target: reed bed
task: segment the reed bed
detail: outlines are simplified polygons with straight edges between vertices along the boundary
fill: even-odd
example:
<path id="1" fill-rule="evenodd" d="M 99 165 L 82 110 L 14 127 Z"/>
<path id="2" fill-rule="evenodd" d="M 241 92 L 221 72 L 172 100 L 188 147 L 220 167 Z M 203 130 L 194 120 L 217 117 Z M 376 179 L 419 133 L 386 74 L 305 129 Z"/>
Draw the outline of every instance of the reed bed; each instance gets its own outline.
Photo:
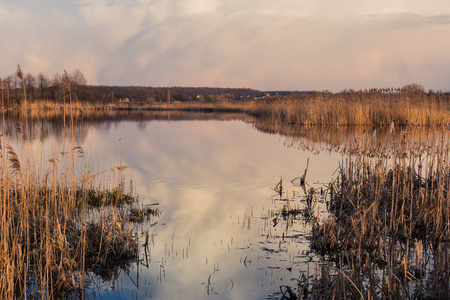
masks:
<path id="1" fill-rule="evenodd" d="M 311 236 L 311 247 L 324 261 L 317 266 L 316 275 L 313 279 L 307 278 L 300 282 L 298 289 L 300 296 L 306 299 L 450 299 L 450 164 L 449 131 L 445 128 L 429 135 L 426 141 L 419 142 L 409 138 L 410 131 L 406 130 L 402 132 L 402 138 L 397 140 L 395 150 L 388 154 L 381 152 L 371 153 L 370 144 L 361 137 L 348 149 L 349 156 L 341 165 L 337 180 L 330 184 L 328 206 L 329 216 L 322 222 L 315 221 Z"/>
<path id="2" fill-rule="evenodd" d="M 30 112 L 37 111 L 65 111 L 68 115 L 72 112 L 85 111 L 94 111 L 99 110 L 103 111 L 114 110 L 116 105 L 112 104 L 93 103 L 84 101 L 75 101 L 68 103 L 64 103 L 56 101 L 48 100 L 35 100 L 28 103 L 21 103 L 8 109 L 10 110 L 21 111 L 26 111 Z"/>
<path id="3" fill-rule="evenodd" d="M 392 122 L 397 125 L 447 125 L 450 121 L 450 95 L 439 93 L 409 92 L 405 91 L 384 93 L 379 91 L 369 92 L 360 92 L 346 93 L 311 93 L 303 95 L 294 95 L 283 97 L 271 97 L 260 100 L 248 111 L 253 115 L 271 122 L 304 125 L 338 125 L 389 126 Z"/>
<path id="4" fill-rule="evenodd" d="M 90 111 L 131 110 L 174 111 L 207 112 L 221 112 L 244 113 L 272 123 L 306 125 L 329 125 L 340 126 L 344 125 L 377 126 L 388 126 L 393 123 L 398 126 L 418 125 L 427 126 L 446 125 L 450 123 L 450 93 L 432 92 L 426 93 L 422 90 L 392 89 L 373 89 L 368 91 L 344 91 L 339 93 L 317 92 L 309 92 L 293 94 L 286 96 L 267 96 L 242 100 L 193 101 L 185 102 L 174 101 L 170 102 L 139 101 L 100 103 L 95 103 L 76 101 L 65 104 L 59 102 L 43 100 L 36 100 L 27 104 L 22 103 L 18 106 L 23 111 L 63 111 L 68 114 Z"/>
<path id="5" fill-rule="evenodd" d="M 82 298 L 85 288 L 87 272 L 100 268 L 107 268 L 121 260 L 127 260 L 136 258 L 138 241 L 132 230 L 125 210 L 120 209 L 119 199 L 130 201 L 122 186 L 107 193 L 88 168 L 89 164 L 83 149 L 70 143 L 47 157 L 42 151 L 34 152 L 25 129 L 15 147 L 11 146 L 8 135 L 1 134 L 0 139 L 0 233 L 0 299 L 57 299 L 69 297 Z M 109 208 L 96 211 L 91 210 L 91 202 L 112 203 Z"/>

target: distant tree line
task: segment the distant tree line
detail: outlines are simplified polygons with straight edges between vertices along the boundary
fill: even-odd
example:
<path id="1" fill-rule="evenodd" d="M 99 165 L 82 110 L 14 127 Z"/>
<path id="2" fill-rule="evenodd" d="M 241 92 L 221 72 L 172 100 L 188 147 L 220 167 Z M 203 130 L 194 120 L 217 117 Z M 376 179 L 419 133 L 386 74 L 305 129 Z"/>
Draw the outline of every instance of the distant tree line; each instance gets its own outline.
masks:
<path id="1" fill-rule="evenodd" d="M 65 103 L 69 101 L 74 101 L 107 104 L 117 102 L 135 102 L 139 103 L 160 102 L 184 102 L 189 101 L 216 102 L 230 100 L 243 101 L 252 99 L 285 97 L 290 96 L 306 98 L 312 95 L 327 95 L 334 94 L 329 91 L 261 91 L 245 88 L 188 87 L 169 87 L 89 85 L 83 73 L 78 69 L 72 72 L 57 73 L 50 77 L 41 73 L 35 75 L 28 73 L 24 74 L 18 65 L 17 73 L 0 79 L 1 106 L 14 106 L 27 101 L 32 102 L 39 100 L 48 100 L 61 103 Z M 430 91 L 426 93 L 422 85 L 414 83 L 400 88 L 390 88 L 358 90 L 347 89 L 335 94 L 341 95 L 350 99 L 354 96 L 362 97 L 367 94 L 388 95 L 403 93 L 436 94 L 444 93 Z"/>
<path id="2" fill-rule="evenodd" d="M 87 81 L 83 73 L 78 69 L 72 72 L 58 72 L 52 76 L 48 76 L 42 73 L 35 75 L 28 73 L 23 73 L 19 65 L 17 72 L 4 78 L 0 78 L 1 106 L 12 106 L 20 104 L 27 101 L 32 102 L 39 100 L 48 100 L 61 103 L 72 101 L 99 103 L 105 104 L 119 101 L 142 102 L 202 101 L 207 102 L 213 102 L 225 100 L 240 100 L 251 99 L 263 96 L 263 92 L 256 90 L 244 88 L 222 88 L 200 87 L 161 87 L 139 86 L 120 86 L 88 85 Z"/>
<path id="3" fill-rule="evenodd" d="M 83 73 L 77 69 L 71 73 L 64 72 L 62 73 L 57 73 L 50 77 L 41 73 L 35 75 L 28 73 L 24 74 L 19 65 L 16 74 L 8 76 L 4 78 L 0 78 L 0 94 L 2 106 L 13 106 L 21 103 L 25 101 L 32 102 L 39 100 L 50 100 L 62 103 L 70 98 L 76 101 L 87 99 L 87 81 Z"/>
<path id="4" fill-rule="evenodd" d="M 226 100 L 242 100 L 250 98 L 260 97 L 264 94 L 261 91 L 243 88 L 222 88 L 200 87 L 162 87 L 140 86 L 88 86 L 87 90 L 90 97 L 89 101 L 106 102 L 124 101 L 137 102 L 171 102 L 175 101 L 182 102 L 193 101 L 214 102 Z"/>

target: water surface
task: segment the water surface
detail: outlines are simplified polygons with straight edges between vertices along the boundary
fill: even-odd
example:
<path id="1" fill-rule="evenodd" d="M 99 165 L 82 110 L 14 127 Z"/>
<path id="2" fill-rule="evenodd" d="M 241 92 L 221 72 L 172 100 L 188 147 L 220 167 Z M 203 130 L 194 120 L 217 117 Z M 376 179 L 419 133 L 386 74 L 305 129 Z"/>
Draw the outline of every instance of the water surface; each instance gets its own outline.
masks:
<path id="1" fill-rule="evenodd" d="M 309 163 L 307 182 L 316 187 L 329 182 L 340 158 L 338 154 L 321 153 L 315 154 L 284 145 L 287 139 L 279 135 L 261 133 L 250 124 L 239 121 L 151 121 L 140 127 L 134 122 L 123 122 L 106 131 L 89 130 L 83 146 L 108 161 L 117 155 L 116 149 L 121 149 L 123 164 L 129 166 L 136 192 L 144 204 L 159 203 L 161 215 L 141 230 L 149 230 L 151 241 L 148 267 L 140 266 L 138 280 L 137 266 L 130 271 L 130 278 L 121 278 L 113 290 L 140 298 L 168 299 L 225 299 L 261 299 L 278 290 L 279 280 L 271 284 L 272 278 L 279 269 L 299 260 L 309 260 L 307 235 L 310 227 L 299 222 L 288 228 L 282 219 L 275 227 L 273 212 L 285 205 L 285 201 L 277 201 L 280 197 L 272 190 L 281 178 L 291 198 L 290 204 L 301 206 L 302 189 L 291 184 L 291 180 L 303 174 L 308 157 Z M 281 273 L 279 277 L 285 280 L 301 275 L 297 269 L 294 274 Z"/>
<path id="2" fill-rule="evenodd" d="M 27 129 L 33 137 L 34 148 L 50 153 L 60 151 L 66 136 L 76 135 L 72 144 L 83 148 L 94 172 L 100 173 L 120 165 L 128 167 L 124 172 L 128 188 L 132 187 L 142 204 L 159 204 L 160 215 L 138 227 L 141 236 L 148 232 L 150 237 L 149 252 L 141 248 L 139 263 L 132 264 L 125 270 L 119 268 L 110 281 L 94 276 L 87 294 L 92 299 L 251 299 L 278 298 L 279 285 L 296 285 L 295 278 L 311 271 L 316 260 L 309 252 L 308 236 L 312 224 L 302 219 L 285 220 L 278 214 L 286 204 L 293 208 L 305 208 L 305 192 L 315 190 L 314 216 L 322 217 L 325 213 L 325 206 L 318 191 L 326 189 L 343 158 L 339 152 L 325 150 L 332 144 L 319 142 L 300 136 L 294 138 L 264 130 L 257 129 L 254 123 L 234 117 L 226 118 L 197 116 L 193 119 L 185 116 L 175 115 L 157 117 L 146 114 L 139 114 L 132 116 L 113 116 L 99 120 L 80 117 L 74 121 L 76 130 L 65 131 L 59 118 L 27 121 Z M 304 174 L 309 159 L 305 189 L 290 181 Z M 7 124 L 12 137 L 12 144 L 19 142 L 14 139 L 16 127 L 15 120 Z M 283 192 L 281 196 L 272 190 L 281 179 L 283 183 Z M 295 262 L 299 263 L 291 269 L 285 269 Z"/>

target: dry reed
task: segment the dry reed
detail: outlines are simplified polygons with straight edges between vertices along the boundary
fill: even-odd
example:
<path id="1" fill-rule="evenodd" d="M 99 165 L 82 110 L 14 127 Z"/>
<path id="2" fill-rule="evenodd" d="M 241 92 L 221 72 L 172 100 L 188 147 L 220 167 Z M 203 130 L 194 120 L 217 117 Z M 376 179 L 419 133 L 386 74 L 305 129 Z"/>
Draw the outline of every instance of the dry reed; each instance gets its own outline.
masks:
<path id="1" fill-rule="evenodd" d="M 93 201 L 93 193 L 102 204 L 116 202 L 118 198 L 130 200 L 121 189 L 109 193 L 101 190 L 88 169 L 85 154 L 82 148 L 64 143 L 63 148 L 46 157 L 41 153 L 32 151 L 27 128 L 17 127 L 20 139 L 15 147 L 11 146 L 9 138 L 4 132 L 0 137 L 0 188 L 1 198 L 0 208 L 0 298 L 5 299 L 35 298 L 44 299 L 55 299 L 67 297 L 76 293 L 82 297 L 85 286 L 85 277 L 87 272 L 96 268 L 105 268 L 122 259 L 134 258 L 137 254 L 137 240 L 131 229 L 125 212 L 115 208 L 102 210 L 101 214 L 91 212 L 89 203 Z"/>
<path id="2" fill-rule="evenodd" d="M 450 101 L 448 94 L 399 91 L 386 93 L 380 91 L 343 93 L 334 94 L 330 93 L 311 93 L 304 95 L 295 95 L 287 97 L 272 97 L 261 100 L 248 112 L 253 115 L 277 123 L 304 125 L 339 125 L 389 126 L 393 122 L 397 125 L 445 125 L 449 123 Z"/>
<path id="3" fill-rule="evenodd" d="M 257 99 L 248 99 L 240 101 L 232 100 L 224 100 L 212 102 L 199 101 L 183 102 L 156 102 L 150 101 L 112 102 L 107 104 L 73 101 L 68 104 L 43 100 L 37 100 L 28 104 L 27 110 L 59 110 L 63 109 L 68 112 L 77 112 L 91 110 L 169 110 L 204 112 L 224 112 L 245 113 L 256 117 L 262 120 L 268 120 L 272 123 L 306 125 L 339 125 L 389 126 L 393 122 L 396 126 L 415 125 L 429 126 L 434 125 L 446 125 L 450 123 L 450 94 L 397 89 L 375 89 L 367 91 L 346 91 L 338 93 L 314 92 L 273 97 L 269 96 Z M 64 85 L 70 96 L 70 87 L 68 81 Z"/>
<path id="4" fill-rule="evenodd" d="M 349 157 L 341 167 L 338 179 L 330 185 L 331 195 L 328 204 L 330 215 L 321 223 L 316 222 L 312 230 L 311 247 L 318 255 L 326 259 L 313 281 L 304 284 L 299 291 L 305 291 L 304 296 L 309 299 L 329 298 L 340 299 L 364 299 L 448 299 L 450 295 L 450 184 L 450 150 L 448 142 L 450 135 L 444 128 L 421 143 L 409 138 L 409 131 L 402 131 L 402 138 L 398 140 L 394 151 L 387 155 L 383 153 L 371 153 L 369 144 L 362 136 L 348 151 Z"/>

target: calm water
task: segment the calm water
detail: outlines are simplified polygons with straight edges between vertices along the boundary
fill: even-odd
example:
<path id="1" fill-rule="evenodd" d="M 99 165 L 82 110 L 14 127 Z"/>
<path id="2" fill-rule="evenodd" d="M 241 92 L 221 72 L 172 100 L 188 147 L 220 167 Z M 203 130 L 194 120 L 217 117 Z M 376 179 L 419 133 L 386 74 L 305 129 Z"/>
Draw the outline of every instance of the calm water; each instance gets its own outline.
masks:
<path id="1" fill-rule="evenodd" d="M 116 298 L 118 292 L 122 298 L 181 299 L 262 299 L 278 290 L 280 284 L 292 284 L 289 279 L 300 275 L 297 269 L 306 270 L 307 265 L 293 270 L 281 272 L 277 278 L 282 278 L 285 282 L 278 280 L 271 284 L 272 278 L 280 267 L 284 267 L 295 261 L 310 260 L 304 251 L 309 249 L 305 236 L 311 228 L 299 222 L 287 229 L 282 219 L 274 228 L 273 212 L 285 205 L 272 189 L 282 176 L 293 205 L 301 205 L 302 188 L 291 186 L 290 180 L 303 174 L 308 156 L 310 160 L 307 177 L 309 183 L 330 182 L 341 155 L 315 154 L 286 146 L 286 137 L 261 133 L 250 124 L 239 121 L 150 121 L 141 126 L 133 122 L 121 122 L 108 130 L 90 129 L 82 146 L 89 149 L 107 161 L 112 160 L 120 148 L 122 152 L 123 164 L 130 167 L 130 175 L 135 185 L 137 194 L 144 204 L 160 203 L 161 215 L 142 228 L 149 231 L 151 238 L 148 266 L 133 267 L 127 276 L 123 276 L 113 285 L 103 284 L 104 291 L 100 294 L 102 299 Z"/>
<path id="2" fill-rule="evenodd" d="M 371 153 L 381 153 L 389 157 L 396 140 L 405 136 L 404 129 L 369 129 L 340 127 L 332 128 L 312 127 L 306 128 L 282 127 L 236 115 L 192 114 L 172 112 L 160 112 L 82 113 L 72 120 L 66 118 L 66 124 L 74 123 L 73 129 L 64 129 L 62 118 L 49 112 L 46 116 L 31 115 L 27 118 L 14 116 L 4 117 L 1 126 L 7 143 L 17 151 L 23 164 L 42 166 L 40 172 L 45 174 L 49 159 L 70 151 L 73 147 L 80 147 L 85 155 L 78 158 L 110 189 L 118 183 L 117 166 L 126 166 L 124 172 L 126 189 L 132 189 L 142 205 L 157 204 L 160 214 L 135 227 L 140 237 L 140 252 L 138 261 L 101 274 L 90 274 L 86 294 L 87 299 L 278 299 L 281 285 L 295 287 L 301 274 L 312 275 L 320 260 L 309 252 L 309 236 L 313 220 L 326 218 L 326 193 L 320 195 L 336 177 L 338 166 L 344 164 L 348 156 L 365 150 L 369 160 Z M 426 147 L 421 149 L 423 142 L 443 139 L 440 129 L 408 128 L 408 142 L 421 151 L 431 151 Z M 306 209 L 306 194 L 314 193 L 312 209 L 307 219 L 302 216 L 283 218 L 280 211 L 285 207 Z M 299 186 L 299 178 L 304 172 L 307 165 L 306 187 Z M 282 180 L 283 192 L 281 196 L 273 189 Z M 149 237 L 148 252 L 143 245 L 147 232 Z M 29 143 L 23 143 L 21 137 L 26 134 Z M 23 152 L 19 144 L 27 145 Z M 30 161 L 26 156 L 31 153 Z"/>
<path id="3" fill-rule="evenodd" d="M 76 146 L 82 146 L 97 172 L 119 164 L 127 166 L 124 174 L 143 204 L 159 203 L 160 214 L 137 228 L 142 235 L 148 231 L 150 238 L 149 253 L 141 249 L 139 264 L 131 264 L 127 270 L 118 269 L 114 280 L 106 281 L 94 276 L 88 293 L 91 299 L 263 299 L 277 296 L 280 285 L 296 285 L 295 279 L 303 272 L 313 271 L 315 258 L 310 255 L 307 237 L 312 225 L 301 219 L 285 220 L 277 214 L 288 201 L 291 207 L 304 208 L 305 191 L 291 180 L 302 175 L 309 159 L 306 189 L 314 188 L 318 191 L 331 181 L 342 157 L 338 152 L 317 150 L 325 147 L 308 140 L 261 132 L 252 123 L 234 119 L 209 118 L 202 120 L 182 120 L 185 118 L 141 118 L 116 118 L 100 121 L 78 120 Z M 59 151 L 63 135 L 55 120 L 29 124 L 35 137 L 33 143 L 50 151 Z M 314 208 L 315 215 L 320 217 L 325 214 L 325 205 L 319 201 Z M 273 189 L 281 177 L 285 193 L 280 197 Z M 283 269 L 294 262 L 302 262 L 289 270 Z M 17 143 L 12 137 L 12 144 Z"/>

